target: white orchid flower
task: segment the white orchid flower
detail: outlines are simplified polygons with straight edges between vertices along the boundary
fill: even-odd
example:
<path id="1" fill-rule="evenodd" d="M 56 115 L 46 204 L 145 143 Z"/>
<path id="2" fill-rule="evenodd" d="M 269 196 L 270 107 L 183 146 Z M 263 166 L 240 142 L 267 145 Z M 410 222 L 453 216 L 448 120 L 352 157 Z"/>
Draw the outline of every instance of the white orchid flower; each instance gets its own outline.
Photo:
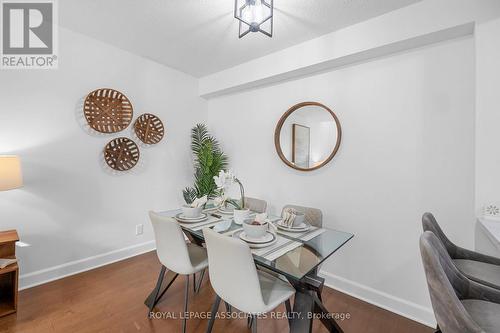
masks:
<path id="1" fill-rule="evenodd" d="M 213 177 L 218 189 L 226 189 L 231 186 L 235 182 L 235 178 L 234 174 L 231 169 L 227 171 L 221 170 L 218 175 Z"/>
<path id="2" fill-rule="evenodd" d="M 227 185 L 231 185 L 233 184 L 235 180 L 235 176 L 232 170 L 233 169 L 229 169 L 225 174 Z"/>
<path id="3" fill-rule="evenodd" d="M 224 171 L 222 170 L 221 169 L 218 176 L 214 176 L 213 178 L 215 183 L 216 184 L 218 189 L 224 189 L 226 186 L 226 176 Z"/>

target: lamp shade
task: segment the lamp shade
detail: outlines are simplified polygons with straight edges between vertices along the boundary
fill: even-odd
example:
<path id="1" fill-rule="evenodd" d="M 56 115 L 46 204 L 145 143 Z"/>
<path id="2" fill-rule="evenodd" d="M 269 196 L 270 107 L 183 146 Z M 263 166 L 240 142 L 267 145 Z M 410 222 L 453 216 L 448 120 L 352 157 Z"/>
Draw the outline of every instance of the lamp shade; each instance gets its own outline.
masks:
<path id="1" fill-rule="evenodd" d="M 23 185 L 21 166 L 20 160 L 18 156 L 4 156 L 0 155 L 0 191 L 4 191 L 18 188 Z"/>

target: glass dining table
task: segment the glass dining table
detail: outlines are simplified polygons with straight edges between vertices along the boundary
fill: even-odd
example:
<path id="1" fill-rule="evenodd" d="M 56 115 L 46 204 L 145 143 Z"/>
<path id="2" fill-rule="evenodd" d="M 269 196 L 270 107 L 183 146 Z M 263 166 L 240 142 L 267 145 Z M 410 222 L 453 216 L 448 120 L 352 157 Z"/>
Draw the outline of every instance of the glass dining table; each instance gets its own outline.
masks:
<path id="1" fill-rule="evenodd" d="M 320 228 L 311 226 L 308 230 L 297 232 L 286 231 L 281 228 L 276 228 L 276 240 L 271 246 L 251 250 L 257 267 L 263 267 L 287 279 L 295 288 L 296 292 L 293 310 L 289 316 L 291 332 L 312 332 L 312 320 L 317 317 L 330 332 L 344 332 L 336 322 L 333 315 L 324 306 L 321 295 L 324 279 L 318 275 L 319 266 L 354 237 L 351 233 L 325 228 Z M 235 222 L 231 217 L 215 212 L 207 211 L 208 219 L 200 223 L 179 223 L 186 235 L 191 241 L 200 245 L 204 243 L 203 228 L 210 228 L 220 233 L 232 237 L 243 227 Z M 159 213 L 165 216 L 175 217 L 182 210 L 172 210 Z M 275 216 L 269 216 L 270 221 L 275 225 L 282 218 Z"/>

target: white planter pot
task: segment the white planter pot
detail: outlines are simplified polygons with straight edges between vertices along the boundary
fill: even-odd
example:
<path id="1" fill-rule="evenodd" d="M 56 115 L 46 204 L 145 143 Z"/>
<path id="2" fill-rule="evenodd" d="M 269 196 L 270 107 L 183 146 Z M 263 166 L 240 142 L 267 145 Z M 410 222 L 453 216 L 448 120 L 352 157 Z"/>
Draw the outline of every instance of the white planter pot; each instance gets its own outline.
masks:
<path id="1" fill-rule="evenodd" d="M 234 221 L 235 223 L 241 225 L 245 219 L 247 219 L 249 216 L 250 210 L 248 209 L 239 210 L 235 209 L 234 212 L 234 217 L 233 215 Z"/>

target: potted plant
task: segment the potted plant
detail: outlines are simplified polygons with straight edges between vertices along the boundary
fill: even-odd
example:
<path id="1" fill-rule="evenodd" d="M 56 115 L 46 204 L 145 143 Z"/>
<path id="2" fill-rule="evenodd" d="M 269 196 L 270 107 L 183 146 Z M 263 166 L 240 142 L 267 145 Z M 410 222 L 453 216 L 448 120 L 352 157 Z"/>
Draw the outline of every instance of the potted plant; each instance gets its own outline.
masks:
<path id="1" fill-rule="evenodd" d="M 194 163 L 194 185 L 191 187 L 186 187 L 183 191 L 183 196 L 187 205 L 190 205 L 197 199 L 205 197 L 209 200 L 214 198 L 219 195 L 217 187 L 214 181 L 214 177 L 222 170 L 226 169 L 228 160 L 226 155 L 222 151 L 218 142 L 214 137 L 210 135 L 205 124 L 197 124 L 191 131 L 191 147 Z"/>
<path id="2" fill-rule="evenodd" d="M 218 175 L 219 176 L 214 176 L 214 181 L 217 186 L 219 193 L 219 197 L 215 202 L 221 205 L 226 205 L 228 204 L 234 207 L 234 221 L 238 224 L 242 224 L 245 219 L 249 217 L 249 209 L 245 208 L 245 197 L 243 184 L 241 182 L 238 178 L 236 178 L 231 170 L 227 171 L 221 170 Z M 241 200 L 239 201 L 229 198 L 225 194 L 225 190 L 231 186 L 236 183 L 240 188 Z"/>

